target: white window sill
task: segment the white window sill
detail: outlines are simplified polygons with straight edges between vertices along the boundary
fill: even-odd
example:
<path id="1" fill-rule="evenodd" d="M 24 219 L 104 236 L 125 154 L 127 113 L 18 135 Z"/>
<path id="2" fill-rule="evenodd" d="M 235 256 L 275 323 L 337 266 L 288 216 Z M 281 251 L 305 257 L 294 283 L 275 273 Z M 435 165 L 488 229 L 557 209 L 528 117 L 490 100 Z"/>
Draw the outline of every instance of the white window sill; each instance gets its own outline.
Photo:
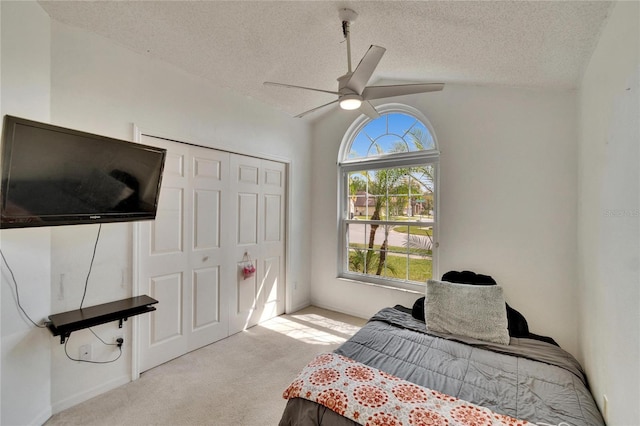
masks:
<path id="1" fill-rule="evenodd" d="M 415 286 L 415 289 L 405 288 L 392 285 L 373 282 L 355 279 L 348 277 L 343 277 L 337 276 L 338 280 L 345 282 L 379 288 L 396 291 L 422 296 L 425 292 L 424 286 L 419 284 L 405 284 L 408 286 Z"/>

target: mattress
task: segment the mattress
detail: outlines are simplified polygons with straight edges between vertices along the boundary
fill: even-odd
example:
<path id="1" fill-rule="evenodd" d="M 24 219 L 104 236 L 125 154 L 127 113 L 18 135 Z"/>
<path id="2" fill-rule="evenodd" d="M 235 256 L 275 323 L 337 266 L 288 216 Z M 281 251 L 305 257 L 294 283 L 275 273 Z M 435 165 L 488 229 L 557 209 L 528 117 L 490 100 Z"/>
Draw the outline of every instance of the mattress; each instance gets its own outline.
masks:
<path id="1" fill-rule="evenodd" d="M 512 338 L 509 345 L 494 344 L 461 336 L 428 334 L 424 323 L 415 319 L 409 314 L 393 308 L 385 308 L 372 317 L 368 323 L 351 338 L 337 349 L 336 353 L 410 382 L 487 408 L 496 413 L 542 425 L 605 425 L 589 390 L 583 369 L 572 355 L 555 345 L 539 340 L 524 338 Z M 279 425 L 352 425 L 358 424 L 313 401 L 301 398 L 291 398 L 287 404 Z"/>

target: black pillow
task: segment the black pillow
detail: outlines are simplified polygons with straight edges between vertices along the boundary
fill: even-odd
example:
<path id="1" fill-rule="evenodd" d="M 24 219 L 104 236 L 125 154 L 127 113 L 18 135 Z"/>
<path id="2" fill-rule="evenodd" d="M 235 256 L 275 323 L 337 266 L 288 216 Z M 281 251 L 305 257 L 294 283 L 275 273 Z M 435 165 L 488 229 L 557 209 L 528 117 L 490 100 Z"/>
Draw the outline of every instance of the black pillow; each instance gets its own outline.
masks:
<path id="1" fill-rule="evenodd" d="M 496 281 L 490 276 L 487 275 L 477 274 L 471 271 L 449 271 L 442 276 L 442 281 L 464 284 L 483 285 L 497 285 Z"/>
<path id="2" fill-rule="evenodd" d="M 524 316 L 516 310 L 506 304 L 508 323 L 509 336 L 514 337 L 527 337 L 530 335 L 527 322 Z"/>
<path id="3" fill-rule="evenodd" d="M 481 285 L 496 285 L 497 283 L 491 276 L 479 274 L 471 271 L 449 271 L 442 276 L 442 281 L 464 284 Z M 512 337 L 527 337 L 530 335 L 527 322 L 523 315 L 506 304 L 509 335 Z M 424 305 L 425 297 L 420 297 L 414 303 L 412 310 L 412 316 L 417 320 L 425 321 L 424 310 Z"/>
<path id="4" fill-rule="evenodd" d="M 421 321 L 425 321 L 425 317 L 424 306 L 425 298 L 424 296 L 419 298 L 414 302 L 412 309 L 412 316 L 416 319 L 420 320 Z"/>

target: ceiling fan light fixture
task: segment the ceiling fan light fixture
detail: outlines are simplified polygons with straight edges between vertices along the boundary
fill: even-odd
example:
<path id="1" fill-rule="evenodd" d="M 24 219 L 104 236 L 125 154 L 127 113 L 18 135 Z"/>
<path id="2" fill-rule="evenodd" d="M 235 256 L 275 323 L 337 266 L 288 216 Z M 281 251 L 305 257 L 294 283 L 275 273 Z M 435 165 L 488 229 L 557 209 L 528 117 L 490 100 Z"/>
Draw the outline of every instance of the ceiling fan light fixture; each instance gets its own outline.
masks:
<path id="1" fill-rule="evenodd" d="M 352 94 L 350 95 L 344 95 L 340 100 L 339 104 L 342 109 L 347 110 L 354 110 L 360 108 L 362 101 L 359 95 Z"/>

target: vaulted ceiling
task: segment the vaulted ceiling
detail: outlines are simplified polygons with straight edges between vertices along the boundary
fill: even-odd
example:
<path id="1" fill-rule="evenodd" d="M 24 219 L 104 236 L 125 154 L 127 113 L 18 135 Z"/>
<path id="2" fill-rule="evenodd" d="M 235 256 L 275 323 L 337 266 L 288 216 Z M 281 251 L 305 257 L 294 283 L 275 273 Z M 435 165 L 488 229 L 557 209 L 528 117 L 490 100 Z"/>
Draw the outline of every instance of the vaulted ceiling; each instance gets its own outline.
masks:
<path id="1" fill-rule="evenodd" d="M 324 93 L 265 86 L 263 81 L 274 81 L 328 90 L 337 90 L 336 78 L 347 72 L 347 55 L 338 10 L 347 7 L 356 11 L 358 16 L 351 26 L 352 59 L 354 68 L 372 43 L 387 49 L 370 82 L 400 83 L 433 82 L 508 86 L 565 90 L 577 87 L 611 7 L 611 2 L 595 1 L 318 1 L 39 1 L 52 19 L 96 33 L 141 54 L 172 64 L 194 75 L 210 80 L 215 84 L 264 102 L 293 115 L 331 101 L 335 96 Z"/>

